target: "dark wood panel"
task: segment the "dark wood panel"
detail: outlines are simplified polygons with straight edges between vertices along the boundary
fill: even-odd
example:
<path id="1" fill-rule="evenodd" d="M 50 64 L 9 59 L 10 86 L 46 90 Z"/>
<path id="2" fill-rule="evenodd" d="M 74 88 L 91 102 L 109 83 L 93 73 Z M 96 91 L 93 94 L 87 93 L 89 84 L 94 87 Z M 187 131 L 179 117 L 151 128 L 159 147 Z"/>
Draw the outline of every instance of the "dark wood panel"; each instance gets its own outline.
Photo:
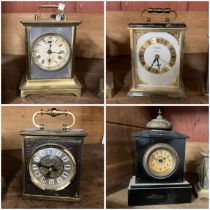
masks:
<path id="1" fill-rule="evenodd" d="M 107 107 L 107 121 L 114 123 L 122 124 L 132 126 L 141 128 L 145 128 L 148 121 L 151 117 L 150 111 L 148 107 Z"/>
<path id="2" fill-rule="evenodd" d="M 46 1 L 38 2 L 32 1 L 28 2 L 18 1 L 11 1 L 9 2 L 2 2 L 2 13 L 33 13 L 37 12 L 37 9 L 39 5 L 56 5 L 60 3 L 59 1 Z M 102 2 L 97 2 L 93 1 L 87 2 L 62 1 L 65 5 L 65 13 L 73 13 L 77 12 L 78 13 L 82 12 L 89 13 L 103 13 L 104 9 L 104 3 Z M 55 9 L 40 9 L 40 12 L 47 13 L 51 13 L 55 12 Z"/>
<path id="3" fill-rule="evenodd" d="M 116 1 L 107 1 L 106 4 L 106 10 L 109 11 L 121 11 L 122 9 L 122 2 L 118 1 L 114 2 Z"/>
<path id="4" fill-rule="evenodd" d="M 52 107 L 38 106 L 10 106 L 2 107 L 2 149 L 20 149 L 22 144 L 21 138 L 18 134 L 20 130 L 27 128 L 31 128 L 35 127 L 32 122 L 32 117 L 35 112 L 41 110 L 41 109 L 46 110 Z M 58 109 L 71 111 L 75 116 L 76 120 L 75 124 L 73 128 L 81 128 L 85 130 L 89 134 L 85 139 L 85 143 L 88 144 L 101 143 L 103 136 L 103 130 L 104 126 L 103 119 L 104 119 L 103 112 L 103 107 L 70 107 L 64 106 L 66 107 L 57 107 Z M 38 118 L 38 122 L 44 122 L 47 128 L 62 128 L 63 122 L 68 124 L 70 118 L 65 118 L 64 116 L 60 116 L 55 118 L 51 118 L 47 116 L 41 116 Z"/>
<path id="5" fill-rule="evenodd" d="M 209 2 L 207 1 L 189 1 L 188 4 L 188 9 L 186 10 L 191 11 L 208 11 L 209 9 Z"/>
<path id="6" fill-rule="evenodd" d="M 208 119 L 209 115 L 208 112 L 208 106 L 204 107 L 163 107 L 164 117 L 173 123 L 173 130 L 189 135 L 190 138 L 186 141 L 193 142 L 208 142 L 209 136 L 209 131 L 208 133 L 209 124 Z"/>
<path id="7" fill-rule="evenodd" d="M 103 13 L 104 11 L 104 2 L 91 2 L 80 1 L 76 2 L 76 12 L 81 13 Z"/>
<path id="8" fill-rule="evenodd" d="M 156 8 L 154 7 L 168 8 L 168 7 L 174 10 L 179 11 L 208 11 L 208 1 L 179 1 L 181 2 L 169 1 L 144 1 L 139 2 L 137 1 L 121 1 L 117 2 L 111 1 L 112 2 L 107 2 L 107 11 L 141 11 L 147 8 Z"/>
<path id="9" fill-rule="evenodd" d="M 150 7 L 157 8 L 170 8 L 177 11 L 186 11 L 187 9 L 187 2 L 185 1 L 175 2 L 171 1 L 151 1 L 137 2 L 127 1 L 123 1 L 122 4 L 122 11 L 141 11 L 147 8 L 152 8 Z"/>

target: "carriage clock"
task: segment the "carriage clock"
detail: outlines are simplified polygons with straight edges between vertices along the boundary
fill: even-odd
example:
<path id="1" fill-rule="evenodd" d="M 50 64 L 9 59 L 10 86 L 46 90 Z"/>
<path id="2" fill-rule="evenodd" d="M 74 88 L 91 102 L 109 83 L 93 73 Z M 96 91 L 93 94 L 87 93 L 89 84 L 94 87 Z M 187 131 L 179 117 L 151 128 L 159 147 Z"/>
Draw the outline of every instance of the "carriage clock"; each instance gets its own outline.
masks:
<path id="1" fill-rule="evenodd" d="M 183 85 L 181 77 L 183 63 L 184 47 L 184 39 L 186 27 L 185 23 L 178 23 L 170 22 L 176 19 L 177 15 L 175 11 L 168 8 L 163 9 L 161 8 L 150 8 L 142 11 L 141 16 L 147 21 L 143 23 L 129 23 L 128 28 L 130 32 L 131 59 L 132 79 L 132 85 L 128 94 L 128 96 L 141 96 L 166 95 L 170 97 L 184 98 L 185 97 Z M 164 13 L 168 15 L 163 23 L 151 22 L 151 18 L 148 16 L 154 13 Z"/>
<path id="2" fill-rule="evenodd" d="M 139 205 L 162 204 L 186 203 L 191 202 L 191 186 L 188 181 L 183 178 L 185 157 L 185 145 L 187 136 L 183 134 L 172 131 L 171 132 L 172 124 L 163 118 L 160 111 L 158 117 L 149 122 L 147 125 L 148 130 L 143 131 L 136 133 L 133 135 L 136 141 L 136 175 L 131 178 L 128 189 L 128 205 L 132 206 Z"/>
<path id="3" fill-rule="evenodd" d="M 71 201 L 76 201 L 80 199 L 79 186 L 81 159 L 81 150 L 86 133 L 81 129 L 71 129 L 75 122 L 75 117 L 70 111 L 61 111 L 53 108 L 44 112 L 43 110 L 36 112 L 33 116 L 33 123 L 37 128 L 26 129 L 19 132 L 23 139 L 22 149 L 23 153 L 23 196 L 40 199 L 45 199 Z M 62 129 L 45 129 L 43 124 L 36 124 L 37 115 L 48 115 L 52 117 L 56 117 L 60 115 L 71 116 L 73 120 L 70 125 L 64 124 Z"/>
<path id="4" fill-rule="evenodd" d="M 20 86 L 21 97 L 24 97 L 30 94 L 74 94 L 80 97 L 81 93 L 81 85 L 74 73 L 75 48 L 76 30 L 76 26 L 80 24 L 80 21 L 67 21 L 64 12 L 65 4 L 60 4 L 58 5 L 40 5 L 33 21 L 22 21 L 21 23 L 25 26 L 26 42 L 27 64 L 27 72 L 23 77 Z M 57 8 L 56 14 L 52 14 L 50 19 L 44 20 L 41 19 L 41 15 L 39 11 L 42 8 Z"/>

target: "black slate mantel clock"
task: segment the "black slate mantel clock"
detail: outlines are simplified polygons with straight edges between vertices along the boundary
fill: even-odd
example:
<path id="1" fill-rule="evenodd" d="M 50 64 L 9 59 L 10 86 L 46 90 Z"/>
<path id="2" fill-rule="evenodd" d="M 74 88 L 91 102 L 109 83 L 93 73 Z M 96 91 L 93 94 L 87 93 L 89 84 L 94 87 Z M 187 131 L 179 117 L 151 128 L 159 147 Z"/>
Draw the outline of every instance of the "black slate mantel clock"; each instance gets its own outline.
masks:
<path id="1" fill-rule="evenodd" d="M 27 63 L 26 64 L 26 72 L 22 79 L 19 89 L 21 97 L 25 97 L 30 94 L 73 94 L 77 96 L 81 96 L 81 91 L 82 87 L 75 73 L 75 52 L 76 48 L 75 44 L 76 38 L 76 27 L 82 22 L 74 20 L 66 20 L 64 13 L 65 4 L 61 3 L 58 5 L 40 5 L 34 20 L 28 20 L 20 22 L 25 26 L 25 38 Z M 56 14 L 52 14 L 50 19 L 42 19 L 39 10 L 42 8 L 57 8 Z"/>
<path id="2" fill-rule="evenodd" d="M 22 147 L 23 155 L 23 196 L 30 198 L 44 199 L 68 201 L 76 201 L 80 199 L 79 185 L 80 181 L 81 154 L 84 138 L 87 134 L 81 129 L 71 129 L 75 122 L 75 117 L 70 111 L 61 111 L 54 108 L 46 111 L 40 110 L 33 115 L 33 122 L 36 128 L 25 129 L 19 132 L 23 139 L 23 149 Z M 43 115 L 43 114 L 55 117 L 61 115 L 72 116 L 73 122 L 69 125 L 64 124 L 62 129 L 45 129 L 43 124 L 38 125 L 35 121 L 36 115 Z"/>
<path id="3" fill-rule="evenodd" d="M 128 205 L 133 206 L 138 205 L 161 204 L 165 204 L 186 203 L 191 202 L 191 186 L 188 181 L 184 179 L 185 147 L 187 136 L 183 134 L 172 131 L 171 132 L 172 124 L 163 118 L 160 111 L 158 117 L 149 122 L 147 125 L 148 130 L 136 133 L 133 135 L 136 140 L 136 175 L 131 178 L 128 189 Z"/>

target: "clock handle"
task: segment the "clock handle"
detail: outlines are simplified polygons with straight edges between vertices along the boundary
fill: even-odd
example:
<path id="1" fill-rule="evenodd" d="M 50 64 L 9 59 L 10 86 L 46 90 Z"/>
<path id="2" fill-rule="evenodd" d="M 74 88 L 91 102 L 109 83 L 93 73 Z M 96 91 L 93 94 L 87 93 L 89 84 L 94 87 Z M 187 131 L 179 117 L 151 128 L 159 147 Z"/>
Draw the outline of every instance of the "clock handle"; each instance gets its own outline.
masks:
<path id="1" fill-rule="evenodd" d="M 168 14 L 173 13 L 174 17 L 172 18 L 167 17 L 165 18 L 165 22 L 167 22 L 167 23 L 171 21 L 174 21 L 177 17 L 177 15 L 176 11 L 169 8 L 146 8 L 148 9 L 144 9 L 141 13 L 141 17 L 147 22 L 151 22 L 151 18 L 149 17 L 145 17 L 144 14 L 147 13 L 149 14 L 154 13 L 164 13 Z"/>
<path id="2" fill-rule="evenodd" d="M 39 115 L 48 115 L 52 117 L 55 117 L 61 115 L 66 115 L 64 116 L 70 115 L 72 118 L 72 123 L 68 125 L 67 124 L 63 124 L 63 130 L 65 130 L 72 127 L 75 123 L 75 118 L 74 114 L 66 110 L 64 111 L 59 110 L 55 108 L 52 108 L 46 111 L 42 110 L 35 112 L 32 118 L 32 121 L 34 125 L 38 128 L 40 128 L 40 130 L 43 130 L 44 128 L 44 124 L 37 124 L 35 121 L 36 116 Z"/>
<path id="3" fill-rule="evenodd" d="M 42 8 L 43 10 L 43 8 L 48 9 L 57 8 L 57 10 L 56 14 L 55 14 L 50 17 L 53 17 L 56 21 L 65 20 L 66 20 L 66 15 L 65 17 L 64 12 L 65 4 L 61 3 L 57 4 L 59 5 L 39 5 L 37 10 L 37 14 L 36 12 L 34 19 L 35 18 L 36 21 L 40 19 L 41 17 L 40 9 Z"/>

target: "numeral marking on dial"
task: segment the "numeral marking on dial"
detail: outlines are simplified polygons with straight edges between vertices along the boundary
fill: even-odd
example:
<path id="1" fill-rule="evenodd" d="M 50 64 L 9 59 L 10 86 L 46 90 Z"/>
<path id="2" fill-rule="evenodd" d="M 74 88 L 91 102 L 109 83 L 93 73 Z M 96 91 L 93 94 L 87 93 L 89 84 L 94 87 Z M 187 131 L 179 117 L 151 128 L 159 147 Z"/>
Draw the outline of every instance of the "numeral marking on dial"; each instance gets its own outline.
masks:
<path id="1" fill-rule="evenodd" d="M 54 179 L 49 179 L 49 184 L 53 185 L 54 183 Z"/>
<path id="2" fill-rule="evenodd" d="M 59 59 L 61 60 L 63 57 L 59 55 L 58 58 Z"/>
<path id="3" fill-rule="evenodd" d="M 40 162 L 40 158 L 37 156 L 34 157 L 34 162 L 38 162 L 36 163 Z"/>
<path id="4" fill-rule="evenodd" d="M 66 165 L 64 166 L 65 170 L 70 170 L 71 166 L 70 168 L 70 165 Z"/>
<path id="5" fill-rule="evenodd" d="M 41 173 L 39 172 L 35 172 L 34 176 L 35 174 L 35 178 L 36 176 L 37 178 L 41 176 Z"/>
<path id="6" fill-rule="evenodd" d="M 68 161 L 68 157 L 66 156 L 65 156 L 62 158 L 63 162 L 67 162 Z"/>
<path id="7" fill-rule="evenodd" d="M 62 175 L 65 179 L 66 178 L 69 176 L 69 173 L 65 172 L 64 171 Z"/>
<path id="8" fill-rule="evenodd" d="M 47 181 L 45 177 L 43 177 L 39 180 L 43 183 L 47 183 L 45 182 Z"/>
<path id="9" fill-rule="evenodd" d="M 64 180 L 60 177 L 57 178 L 57 183 L 60 183 Z"/>

